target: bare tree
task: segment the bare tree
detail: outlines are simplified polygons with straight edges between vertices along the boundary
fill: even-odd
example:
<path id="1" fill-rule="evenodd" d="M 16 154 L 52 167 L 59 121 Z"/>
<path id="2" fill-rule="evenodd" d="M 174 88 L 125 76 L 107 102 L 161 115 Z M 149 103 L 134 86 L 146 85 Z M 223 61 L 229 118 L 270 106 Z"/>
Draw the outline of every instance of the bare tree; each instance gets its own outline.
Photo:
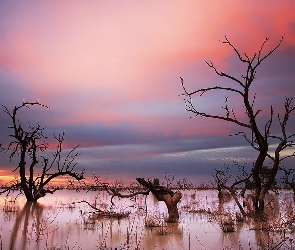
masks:
<path id="1" fill-rule="evenodd" d="M 245 216 L 247 215 L 245 211 L 238 198 L 237 188 L 242 188 L 243 183 L 246 187 L 248 182 L 251 178 L 253 174 L 248 174 L 245 170 L 245 166 L 243 165 L 239 165 L 239 163 L 238 162 L 234 162 L 234 166 L 238 167 L 239 169 L 239 175 L 235 176 L 229 174 L 230 170 L 229 166 L 228 166 L 221 170 L 215 169 L 215 175 L 213 176 L 217 185 L 219 202 L 223 200 L 224 196 L 224 192 L 222 191 L 226 190 L 230 193 L 238 207 L 242 215 Z"/>
<path id="2" fill-rule="evenodd" d="M 242 135 L 252 148 L 258 151 L 258 155 L 253 165 L 252 173 L 255 184 L 255 194 L 254 201 L 255 215 L 263 215 L 264 209 L 264 202 L 265 196 L 274 181 L 278 171 L 281 161 L 287 158 L 295 155 L 294 153 L 282 158 L 281 156 L 282 151 L 295 145 L 291 139 L 295 134 L 287 135 L 286 127 L 291 114 L 294 110 L 294 106 L 292 106 L 292 98 L 285 97 L 285 108 L 283 116 L 278 113 L 278 117 L 281 133 L 281 135 L 271 133 L 273 122 L 274 111 L 271 105 L 269 119 L 265 122 L 263 126 L 259 126 L 262 120 L 259 116 L 260 110 L 254 107 L 256 98 L 256 94 L 250 91 L 255 79 L 257 70 L 261 63 L 273 53 L 282 44 L 283 36 L 276 46 L 267 53 L 263 55 L 263 49 L 269 38 L 265 39 L 258 52 L 253 55 L 253 57 L 249 57 L 246 53 L 242 55 L 233 45 L 226 36 L 223 43 L 232 48 L 240 61 L 246 66 L 245 74 L 240 77 L 236 77 L 230 74 L 218 70 L 215 66 L 212 61 L 206 62 L 209 67 L 213 69 L 218 76 L 228 79 L 235 87 L 219 86 L 215 86 L 203 88 L 190 92 L 185 88 L 183 78 L 181 78 L 181 83 L 184 91 L 186 110 L 192 113 L 196 116 L 221 120 L 235 124 L 249 132 L 250 136 L 245 132 L 239 132 L 238 135 Z M 197 95 L 203 97 L 206 93 L 215 91 L 224 91 L 229 94 L 238 95 L 241 99 L 242 106 L 246 115 L 246 119 L 238 118 L 233 109 L 229 109 L 227 96 L 225 100 L 225 105 L 221 108 L 226 112 L 223 116 L 201 111 L 200 107 L 196 107 L 193 103 L 192 96 Z M 266 159 L 271 159 L 272 165 L 267 175 L 265 183 L 262 183 L 260 172 Z M 269 143 L 273 139 L 278 141 L 274 155 L 270 154 Z"/>
<path id="3" fill-rule="evenodd" d="M 15 106 L 11 112 L 5 105 L 0 105 L 4 108 L 4 112 L 8 114 L 11 119 L 12 125 L 8 127 L 12 130 L 10 137 L 14 138 L 7 146 L 5 152 L 10 153 L 10 161 L 13 157 L 18 159 L 18 165 L 12 172 L 19 171 L 19 179 L 16 179 L 14 183 L 3 191 L 0 193 L 8 193 L 13 190 L 19 190 L 24 193 L 27 201 L 34 202 L 48 193 L 52 193 L 57 190 L 53 188 L 49 188 L 49 184 L 52 180 L 62 176 L 69 176 L 79 181 L 84 179 L 84 170 L 80 173 L 75 172 L 74 169 L 75 165 L 74 160 L 79 154 L 75 152 L 76 147 L 71 150 L 63 159 L 62 152 L 62 144 L 65 138 L 64 133 L 57 136 L 54 136 L 57 141 L 57 146 L 52 158 L 51 160 L 41 154 L 48 149 L 47 137 L 44 134 L 44 128 L 38 122 L 36 126 L 28 125 L 26 129 L 18 118 L 18 113 L 21 109 L 35 106 L 48 107 L 38 102 L 24 102 L 19 106 Z M 37 168 L 39 170 L 41 174 L 38 174 Z"/>
<path id="4" fill-rule="evenodd" d="M 144 188 L 136 191 L 137 192 L 133 192 L 130 189 L 128 193 L 123 194 L 121 189 L 114 186 L 112 187 L 109 183 L 100 181 L 99 178 L 95 178 L 96 186 L 92 186 L 89 188 L 93 190 L 97 189 L 103 189 L 107 191 L 110 196 L 111 194 L 111 201 L 113 205 L 113 197 L 126 198 L 130 198 L 135 197 L 138 195 L 149 195 L 151 192 L 158 201 L 163 201 L 166 205 L 168 212 L 168 217 L 165 222 L 172 223 L 178 222 L 179 216 L 177 205 L 182 198 L 182 194 L 179 190 L 175 192 L 170 188 L 165 187 L 159 184 L 159 179 L 155 178 L 153 182 L 149 180 L 145 180 L 144 178 L 136 178 L 137 182 Z"/>
<path id="5" fill-rule="evenodd" d="M 137 180 L 141 185 L 150 190 L 155 197 L 158 201 L 164 201 L 167 207 L 169 216 L 167 220 L 167 222 L 177 222 L 179 218 L 179 215 L 177 205 L 180 200 L 181 200 L 182 196 L 181 192 L 177 191 L 175 192 L 170 189 L 164 187 L 160 185 L 157 185 L 157 183 L 153 183 L 149 181 L 147 181 L 142 178 L 137 178 Z"/>

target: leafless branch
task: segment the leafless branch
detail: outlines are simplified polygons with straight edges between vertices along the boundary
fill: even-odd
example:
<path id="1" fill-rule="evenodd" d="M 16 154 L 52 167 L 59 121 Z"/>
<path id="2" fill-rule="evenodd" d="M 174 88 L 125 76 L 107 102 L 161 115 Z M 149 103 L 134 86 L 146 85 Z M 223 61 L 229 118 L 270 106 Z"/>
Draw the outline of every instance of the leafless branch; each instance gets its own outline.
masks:
<path id="1" fill-rule="evenodd" d="M 79 181 L 84 179 L 84 169 L 80 174 L 74 171 L 75 164 L 74 160 L 80 154 L 75 152 L 76 146 L 67 154 L 62 166 L 61 165 L 61 161 L 62 143 L 64 139 L 64 134 L 54 137 L 58 140 L 58 145 L 56 151 L 53 156 L 53 161 L 49 165 L 49 159 L 38 155 L 38 153 L 43 152 L 49 147 L 46 141 L 47 137 L 43 135 L 45 128 L 38 123 L 34 126 L 30 124 L 25 128 L 18 119 L 18 111 L 23 108 L 29 108 L 36 105 L 47 108 L 49 107 L 38 102 L 24 102 L 19 106 L 15 106 L 11 112 L 6 106 L 2 105 L 4 112 L 8 114 L 11 119 L 12 125 L 8 127 L 14 132 L 10 136 L 14 139 L 8 144 L 7 152 L 10 151 L 10 160 L 14 157 L 19 156 L 19 162 L 14 171 L 19 170 L 20 182 L 17 186 L 19 186 L 25 195 L 28 201 L 36 201 L 47 193 L 51 193 L 55 191 L 55 189 L 49 189 L 45 187 L 50 181 L 57 177 L 67 175 Z M 38 164 L 42 166 L 42 171 L 41 175 L 36 175 L 35 170 L 36 165 Z M 49 173 L 55 163 L 57 166 L 57 172 Z"/>
<path id="2" fill-rule="evenodd" d="M 235 82 L 240 83 L 238 84 L 244 88 L 245 87 L 243 83 L 238 79 L 226 73 L 218 71 L 216 67 L 214 65 L 212 61 L 207 62 L 206 60 L 206 63 L 209 67 L 214 69 L 215 73 L 220 76 L 228 78 L 234 81 Z M 224 88 L 220 87 L 221 89 L 228 90 L 239 93 L 239 94 L 243 95 L 243 93 L 242 92 L 232 88 Z"/>

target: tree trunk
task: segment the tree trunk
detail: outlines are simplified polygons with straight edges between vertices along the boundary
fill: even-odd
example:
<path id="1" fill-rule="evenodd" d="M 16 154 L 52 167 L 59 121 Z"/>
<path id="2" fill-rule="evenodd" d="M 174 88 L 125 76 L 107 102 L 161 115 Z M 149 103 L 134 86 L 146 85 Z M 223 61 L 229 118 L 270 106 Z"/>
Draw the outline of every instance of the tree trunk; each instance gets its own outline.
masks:
<path id="1" fill-rule="evenodd" d="M 262 186 L 260 175 L 260 171 L 262 167 L 267 154 L 267 146 L 266 149 L 263 150 L 261 149 L 259 154 L 256 160 L 253 170 L 253 178 L 255 185 L 255 194 L 253 202 L 255 216 L 260 214 L 264 212 L 264 202 L 261 202 L 260 197 Z"/>
<path id="2" fill-rule="evenodd" d="M 173 192 L 171 189 L 158 185 L 158 180 L 157 183 L 154 179 L 154 183 L 147 181 L 142 178 L 136 178 L 137 181 L 142 185 L 150 190 L 154 196 L 158 201 L 164 201 L 168 210 L 168 216 L 169 216 L 166 221 L 167 222 L 172 223 L 176 223 L 179 219 L 179 215 L 177 205 L 180 200 L 181 200 L 182 196 L 181 191 Z"/>
<path id="3" fill-rule="evenodd" d="M 240 211 L 244 217 L 245 215 L 246 217 L 246 214 L 242 206 L 239 201 L 235 191 L 233 188 L 229 188 L 228 190 L 229 190 L 238 207 L 239 207 Z"/>
<path id="4" fill-rule="evenodd" d="M 21 187 L 25 195 L 27 202 L 31 202 L 35 201 L 33 194 L 31 193 L 26 183 L 27 182 L 22 180 L 21 183 Z"/>
<path id="5" fill-rule="evenodd" d="M 164 201 L 168 210 L 168 217 L 166 220 L 166 222 L 171 223 L 177 223 L 179 219 L 179 214 L 177 206 L 178 202 L 181 200 L 182 196 L 181 192 L 177 191 L 178 192 L 175 192 L 173 196 L 169 194 L 159 194 L 153 193 L 155 197 L 158 201 Z"/>
<path id="6" fill-rule="evenodd" d="M 266 192 L 265 194 L 264 190 L 260 193 L 259 202 L 258 213 L 256 213 L 256 218 L 262 220 L 264 219 L 264 207 L 265 203 L 264 203 Z"/>
<path id="7" fill-rule="evenodd" d="M 277 175 L 278 170 L 280 161 L 279 160 L 280 156 L 279 154 L 282 148 L 285 144 L 287 142 L 283 141 L 278 145 L 277 149 L 276 147 L 274 162 L 269 174 L 268 173 L 267 179 L 265 183 L 262 188 L 260 186 L 260 192 L 258 197 L 256 197 L 256 199 L 258 198 L 258 209 L 256 213 L 255 214 L 256 219 L 263 220 L 265 219 L 264 208 L 265 210 L 265 202 L 264 202 L 266 194 L 270 190 L 272 185 L 274 184 L 276 175 Z"/>

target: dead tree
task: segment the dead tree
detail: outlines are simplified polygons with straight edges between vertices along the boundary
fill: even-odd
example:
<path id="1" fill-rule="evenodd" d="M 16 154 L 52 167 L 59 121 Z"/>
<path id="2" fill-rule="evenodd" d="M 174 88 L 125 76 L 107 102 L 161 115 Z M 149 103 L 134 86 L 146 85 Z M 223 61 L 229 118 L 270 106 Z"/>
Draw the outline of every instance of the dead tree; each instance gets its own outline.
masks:
<path id="1" fill-rule="evenodd" d="M 179 215 L 177 205 L 180 200 L 181 200 L 182 196 L 181 192 L 177 191 L 175 192 L 160 185 L 155 184 L 150 181 L 147 181 L 142 178 L 137 178 L 136 180 L 143 186 L 148 189 L 150 190 L 150 191 L 158 201 L 164 201 L 167 207 L 169 216 L 167 220 L 167 222 L 173 223 L 178 221 L 179 217 Z"/>
<path id="2" fill-rule="evenodd" d="M 243 216 L 246 216 L 247 214 L 244 209 L 239 200 L 239 196 L 237 192 L 237 188 L 241 187 L 240 184 L 245 184 L 252 178 L 252 174 L 249 174 L 245 171 L 244 166 L 238 165 L 238 163 L 234 162 L 234 165 L 238 166 L 239 169 L 241 173 L 240 175 L 235 177 L 230 174 L 229 175 L 230 170 L 229 167 L 224 168 L 223 170 L 219 170 L 215 169 L 215 173 L 214 178 L 217 185 L 219 201 L 223 200 L 224 196 L 222 191 L 227 190 L 230 194 L 234 200 Z M 232 183 L 230 183 L 230 180 L 232 180 Z"/>
<path id="3" fill-rule="evenodd" d="M 246 53 L 242 55 L 232 44 L 226 36 L 223 43 L 232 48 L 240 61 L 246 66 L 245 73 L 240 77 L 236 77 L 227 73 L 218 70 L 215 66 L 212 61 L 206 62 L 209 67 L 213 69 L 218 76 L 228 79 L 235 87 L 219 86 L 206 87 L 190 92 L 185 88 L 183 78 L 181 78 L 181 83 L 184 91 L 186 110 L 192 113 L 197 117 L 202 117 L 221 120 L 235 124 L 248 132 L 239 132 L 249 144 L 253 148 L 259 152 L 253 166 L 252 173 L 255 186 L 255 194 L 254 201 L 255 215 L 263 215 L 264 211 L 264 200 L 267 192 L 273 183 L 277 174 L 281 161 L 288 157 L 294 156 L 294 153 L 286 157 L 281 157 L 282 151 L 295 145 L 291 138 L 295 134 L 287 135 L 286 131 L 287 123 L 294 108 L 291 104 L 293 98 L 286 98 L 285 103 L 285 112 L 283 116 L 278 115 L 279 122 L 281 130 L 281 136 L 271 134 L 271 130 L 273 123 L 273 106 L 270 107 L 270 115 L 268 120 L 262 127 L 260 123 L 262 119 L 259 118 L 260 109 L 256 110 L 254 106 L 256 98 L 256 94 L 251 92 L 251 88 L 254 82 L 256 76 L 256 72 L 261 63 L 273 53 L 282 44 L 283 36 L 277 45 L 263 56 L 263 49 L 269 38 L 265 39 L 258 52 L 253 55 L 253 57 L 249 57 Z M 202 110 L 194 105 L 192 100 L 192 96 L 197 95 L 202 98 L 206 93 L 215 91 L 223 91 L 229 94 L 237 95 L 241 100 L 242 107 L 246 115 L 246 119 L 236 117 L 234 110 L 228 107 L 228 96 L 225 100 L 225 106 L 221 108 L 225 111 L 224 115 L 213 114 Z M 269 157 L 273 163 L 268 175 L 265 183 L 262 183 L 260 175 L 264 163 Z M 269 153 L 269 142 L 274 139 L 278 141 L 274 156 Z"/>
<path id="4" fill-rule="evenodd" d="M 9 193 L 11 190 L 20 190 L 25 196 L 28 202 L 36 202 L 39 198 L 43 197 L 48 193 L 53 193 L 56 189 L 47 187 L 50 182 L 58 177 L 65 176 L 71 177 L 79 181 L 84 179 L 84 170 L 80 173 L 75 172 L 74 169 L 75 165 L 74 160 L 79 154 L 75 152 L 76 147 L 71 150 L 62 161 L 62 144 L 65 138 L 64 133 L 57 136 L 54 136 L 57 141 L 57 147 L 52 159 L 42 156 L 42 153 L 48 149 L 47 137 L 44 134 L 44 128 L 38 122 L 36 126 L 29 125 L 26 129 L 18 118 L 18 113 L 21 109 L 35 106 L 48 107 L 37 102 L 24 102 L 19 106 L 15 106 L 11 112 L 6 106 L 2 105 L 4 112 L 8 114 L 13 124 L 9 127 L 12 131 L 10 136 L 14 139 L 8 144 L 5 152 L 10 154 L 9 159 L 18 158 L 18 165 L 12 172 L 19 171 L 19 178 L 10 186 L 0 193 Z"/>
<path id="5" fill-rule="evenodd" d="M 111 196 L 111 202 L 113 203 L 113 197 L 126 198 L 130 198 L 134 197 L 138 195 L 147 195 L 151 192 L 158 201 L 163 201 L 166 205 L 168 212 L 168 217 L 165 222 L 172 223 L 178 222 L 179 218 L 179 214 L 177 206 L 178 202 L 182 199 L 182 193 L 179 191 L 174 192 L 169 188 L 159 185 L 159 180 L 155 178 L 153 183 L 149 180 L 147 181 L 143 178 L 136 178 L 137 182 L 143 186 L 144 190 L 140 190 L 136 192 L 131 192 L 126 194 L 122 194 L 120 189 L 119 191 L 116 187 L 112 187 L 107 183 L 100 183 L 99 179 L 96 178 L 96 184 L 99 189 L 103 189 L 107 191 Z"/>

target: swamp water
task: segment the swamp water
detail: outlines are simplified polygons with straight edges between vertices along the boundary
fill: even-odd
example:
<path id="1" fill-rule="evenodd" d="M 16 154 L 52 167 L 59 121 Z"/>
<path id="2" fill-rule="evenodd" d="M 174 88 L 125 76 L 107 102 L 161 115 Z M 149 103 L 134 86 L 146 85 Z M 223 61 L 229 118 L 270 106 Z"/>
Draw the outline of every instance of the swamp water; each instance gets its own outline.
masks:
<path id="1" fill-rule="evenodd" d="M 13 249 L 105 249 L 162 249 L 183 249 L 187 250 L 196 249 L 295 249 L 295 243 L 292 241 L 295 235 L 291 228 L 282 230 L 283 223 L 294 218 L 294 209 L 293 194 L 289 192 L 282 192 L 277 195 L 271 194 L 268 203 L 271 219 L 268 223 L 270 230 L 266 230 L 261 226 L 246 218 L 242 221 L 236 220 L 237 207 L 232 199 L 220 204 L 216 191 L 210 190 L 199 191 L 195 190 L 182 191 L 183 197 L 178 206 L 180 214 L 179 224 L 166 224 L 164 219 L 167 215 L 167 210 L 163 202 L 158 202 L 152 195 L 146 196 L 139 195 L 134 200 L 113 198 L 115 206 L 111 207 L 110 196 L 105 192 L 77 192 L 73 190 L 60 190 L 39 200 L 38 204 L 26 204 L 23 197 L 16 198 L 0 196 L 0 250 Z M 127 217 L 119 218 L 99 217 L 87 202 L 102 210 L 118 212 L 123 215 L 130 213 Z M 222 232 L 222 220 L 227 219 L 234 223 L 234 232 Z M 228 216 L 218 216 L 219 212 Z"/>

